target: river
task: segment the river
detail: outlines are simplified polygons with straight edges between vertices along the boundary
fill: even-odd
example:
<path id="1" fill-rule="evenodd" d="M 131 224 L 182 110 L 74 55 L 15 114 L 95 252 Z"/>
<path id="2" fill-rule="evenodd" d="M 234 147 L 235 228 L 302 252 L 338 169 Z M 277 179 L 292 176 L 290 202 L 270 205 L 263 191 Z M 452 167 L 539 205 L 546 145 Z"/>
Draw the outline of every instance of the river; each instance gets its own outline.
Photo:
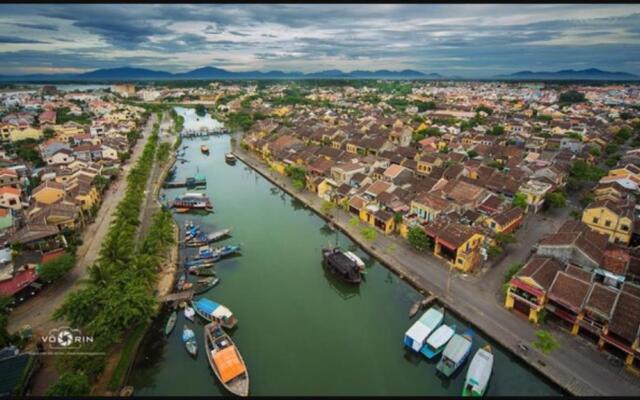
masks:
<path id="1" fill-rule="evenodd" d="M 175 179 L 180 180 L 199 172 L 207 176 L 206 192 L 213 202 L 215 213 L 207 215 L 175 215 L 181 228 L 187 219 L 192 220 L 208 231 L 233 227 L 233 236 L 214 245 L 237 244 L 242 245 L 242 256 L 219 261 L 215 267 L 221 282 L 204 295 L 230 308 L 240 321 L 232 336 L 247 364 L 251 380 L 250 394 L 259 395 L 460 395 L 469 360 L 450 380 L 435 376 L 435 362 L 405 351 L 402 342 L 404 333 L 416 319 L 408 320 L 408 309 L 422 295 L 365 253 L 343 234 L 338 235 L 339 244 L 356 252 L 367 264 L 366 281 L 357 287 L 343 284 L 324 272 L 321 262 L 321 248 L 336 241 L 336 234 L 329 229 L 323 219 L 239 161 L 233 166 L 225 164 L 224 155 L 230 147 L 228 134 L 204 139 L 185 139 L 187 164 L 179 162 Z M 220 395 L 226 393 L 210 370 L 204 353 L 202 322 L 190 323 L 181 314 L 174 332 L 167 339 L 161 334 L 166 314 L 156 320 L 143 341 L 128 384 L 135 386 L 135 395 Z M 472 352 L 488 343 L 492 346 L 495 357 L 494 371 L 488 389 L 487 395 L 556 395 L 562 392 L 491 340 L 476 334 Z M 200 349 L 196 360 L 188 355 L 181 341 L 181 332 L 184 323 L 195 328 Z M 468 325 L 446 312 L 445 323 L 455 323 L 460 333 Z M 184 189 L 165 190 L 166 199 L 171 200 Z M 200 144 L 210 147 L 210 155 L 201 154 Z"/>

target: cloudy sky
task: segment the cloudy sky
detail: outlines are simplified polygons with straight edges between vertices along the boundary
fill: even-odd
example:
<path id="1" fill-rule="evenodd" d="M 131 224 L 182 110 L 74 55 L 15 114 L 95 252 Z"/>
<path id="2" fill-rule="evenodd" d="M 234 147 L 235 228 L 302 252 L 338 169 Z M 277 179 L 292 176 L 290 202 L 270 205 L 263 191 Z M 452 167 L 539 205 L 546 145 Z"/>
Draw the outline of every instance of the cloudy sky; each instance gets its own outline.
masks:
<path id="1" fill-rule="evenodd" d="M 236 71 L 256 70 L 315 71 L 330 69 L 352 70 L 407 69 L 468 77 L 484 77 L 523 70 L 547 70 L 596 68 L 640 74 L 640 4 L 447 5 L 443 4 L 407 5 L 350 5 L 328 4 L 286 5 L 237 5 L 69 4 L 59 5 L 25 4 L 21 5 L 0 5 L 0 74 L 83 72 L 100 68 L 131 66 L 179 72 L 206 66 L 214 66 Z"/>

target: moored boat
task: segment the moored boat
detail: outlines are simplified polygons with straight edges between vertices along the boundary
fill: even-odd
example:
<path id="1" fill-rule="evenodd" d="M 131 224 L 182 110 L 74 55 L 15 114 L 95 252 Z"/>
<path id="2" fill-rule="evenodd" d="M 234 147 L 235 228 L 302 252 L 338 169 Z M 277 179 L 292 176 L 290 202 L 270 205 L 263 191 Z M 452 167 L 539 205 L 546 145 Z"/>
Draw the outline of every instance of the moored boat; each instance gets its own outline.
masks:
<path id="1" fill-rule="evenodd" d="M 192 307 L 186 306 L 185 306 L 184 310 L 184 314 L 185 318 L 193 322 L 194 321 L 195 313 L 194 309 Z"/>
<path id="2" fill-rule="evenodd" d="M 422 347 L 421 353 L 429 359 L 431 359 L 440 354 L 444 349 L 449 340 L 452 338 L 455 333 L 456 325 L 449 326 L 445 324 L 442 324 L 429 336 L 426 342 L 426 345 Z"/>
<path id="3" fill-rule="evenodd" d="M 182 340 L 188 353 L 193 356 L 197 356 L 197 342 L 194 331 L 190 329 L 185 325 L 183 327 Z"/>
<path id="4" fill-rule="evenodd" d="M 444 315 L 442 309 L 435 307 L 431 307 L 406 331 L 403 342 L 405 346 L 417 353 L 421 353 L 426 344 L 427 338 L 443 323 Z"/>
<path id="5" fill-rule="evenodd" d="M 205 293 L 219 283 L 220 279 L 217 277 L 209 277 L 211 278 L 206 278 L 198 280 L 194 286 L 193 288 L 196 295 Z"/>
<path id="6" fill-rule="evenodd" d="M 191 267 L 186 271 L 191 274 L 197 276 L 201 276 L 205 277 L 210 276 L 215 276 L 215 271 L 205 268 Z"/>
<path id="7" fill-rule="evenodd" d="M 208 321 L 218 323 L 225 328 L 230 329 L 236 326 L 238 321 L 234 314 L 226 307 L 206 298 L 201 298 L 196 301 L 192 301 L 191 304 L 197 314 Z"/>
<path id="8" fill-rule="evenodd" d="M 467 329 L 462 335 L 456 333 L 448 342 L 436 367 L 437 371 L 449 378 L 466 360 L 470 352 L 472 346 L 474 333 L 471 329 Z"/>
<path id="9" fill-rule="evenodd" d="M 209 150 L 208 146 L 204 145 L 202 145 L 201 144 L 200 149 L 203 154 L 209 154 Z"/>
<path id="10" fill-rule="evenodd" d="M 213 207 L 211 203 L 209 198 L 203 193 L 195 192 L 189 192 L 177 197 L 171 202 L 170 206 L 180 212 L 185 209 L 189 210 L 192 209 L 209 211 L 213 211 Z"/>
<path id="11" fill-rule="evenodd" d="M 230 153 L 226 153 L 228 154 L 225 154 L 225 161 L 230 164 L 235 164 L 236 160 L 237 160 L 234 154 Z"/>
<path id="12" fill-rule="evenodd" d="M 217 323 L 211 323 L 204 326 L 205 345 L 207 356 L 210 366 L 218 379 L 227 390 L 236 395 L 241 396 L 248 396 L 249 392 L 249 375 L 244 361 L 240 353 L 232 340 Z"/>
<path id="13" fill-rule="evenodd" d="M 227 228 L 222 230 L 211 233 L 198 232 L 198 233 L 189 239 L 185 241 L 185 245 L 189 247 L 196 247 L 204 245 L 221 239 L 225 237 L 230 235 L 231 229 Z"/>
<path id="14" fill-rule="evenodd" d="M 164 331 L 165 335 L 168 337 L 175 327 L 177 320 L 177 311 L 174 310 L 170 315 L 165 326 Z"/>
<path id="15" fill-rule="evenodd" d="M 490 345 L 487 345 L 481 349 L 478 349 L 472 359 L 467 372 L 463 388 L 462 395 L 465 396 L 482 397 L 485 393 L 491 376 L 494 360 Z"/>
<path id="16" fill-rule="evenodd" d="M 362 280 L 361 269 L 358 265 L 357 261 L 348 256 L 338 246 L 333 248 L 324 248 L 322 251 L 324 267 L 330 272 L 345 282 L 359 284 Z"/>

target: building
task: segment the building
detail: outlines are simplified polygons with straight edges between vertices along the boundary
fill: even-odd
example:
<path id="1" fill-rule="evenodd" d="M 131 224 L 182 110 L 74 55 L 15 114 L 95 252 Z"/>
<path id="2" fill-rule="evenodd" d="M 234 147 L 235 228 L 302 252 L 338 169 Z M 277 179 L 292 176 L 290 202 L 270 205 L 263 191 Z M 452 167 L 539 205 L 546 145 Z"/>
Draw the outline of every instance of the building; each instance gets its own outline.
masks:
<path id="1" fill-rule="evenodd" d="M 112 92 L 117 94 L 123 97 L 127 97 L 134 96 L 136 92 L 135 87 L 135 85 L 131 84 L 115 84 L 110 86 L 110 88 Z"/>
<path id="2" fill-rule="evenodd" d="M 618 201 L 607 199 L 595 201 L 585 208 L 582 216 L 582 220 L 588 227 L 597 232 L 607 235 L 611 243 L 621 243 L 627 245 L 630 243 L 635 223 L 635 200 L 629 198 Z"/>
<path id="3" fill-rule="evenodd" d="M 540 210 L 544 203 L 546 194 L 552 190 L 552 184 L 543 182 L 536 180 L 529 180 L 520 186 L 518 190 L 522 193 L 526 195 L 527 205 L 527 211 L 532 211 L 536 213 Z"/>

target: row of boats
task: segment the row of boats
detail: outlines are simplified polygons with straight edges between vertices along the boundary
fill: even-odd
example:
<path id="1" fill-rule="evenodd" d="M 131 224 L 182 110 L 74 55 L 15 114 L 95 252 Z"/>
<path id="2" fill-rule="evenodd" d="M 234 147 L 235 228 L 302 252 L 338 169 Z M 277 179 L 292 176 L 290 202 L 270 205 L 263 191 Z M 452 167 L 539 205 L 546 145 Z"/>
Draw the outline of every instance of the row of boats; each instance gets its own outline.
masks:
<path id="1" fill-rule="evenodd" d="M 444 324 L 444 312 L 442 308 L 430 307 L 406 332 L 404 338 L 404 345 L 412 351 L 422 355 L 431 360 L 442 354 L 436 366 L 437 371 L 448 378 L 464 364 L 470 354 L 473 342 L 474 332 L 470 328 L 461 333 L 456 333 L 456 326 Z M 488 344 L 476 352 L 471 361 L 466 375 L 462 393 L 463 396 L 484 396 L 493 369 L 493 356 L 491 348 Z"/>

